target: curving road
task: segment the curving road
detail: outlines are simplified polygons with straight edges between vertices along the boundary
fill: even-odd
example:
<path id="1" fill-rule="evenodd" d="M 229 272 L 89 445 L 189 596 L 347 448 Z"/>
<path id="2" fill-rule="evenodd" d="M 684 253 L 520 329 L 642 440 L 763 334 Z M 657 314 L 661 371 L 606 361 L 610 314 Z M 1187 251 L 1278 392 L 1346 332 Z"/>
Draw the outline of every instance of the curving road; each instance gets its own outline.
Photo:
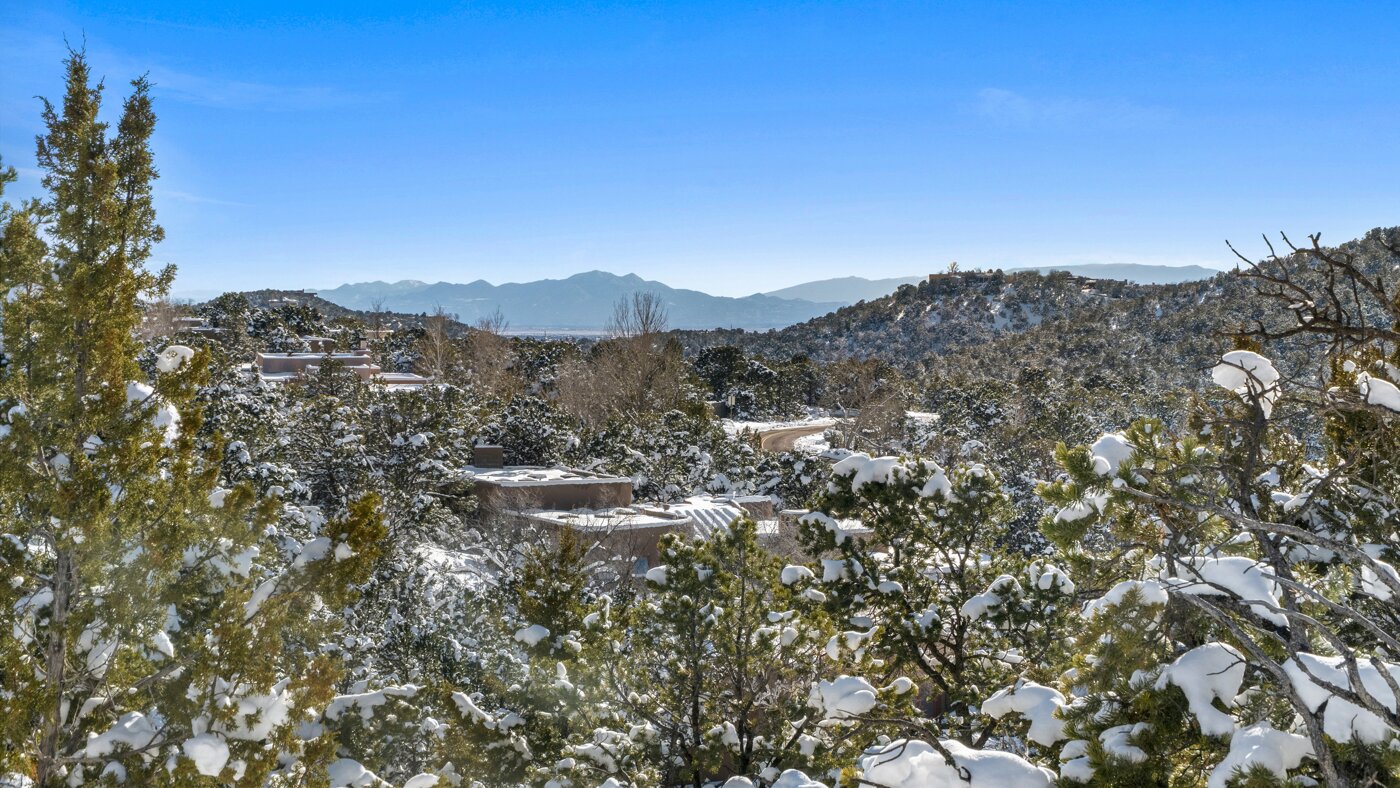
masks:
<path id="1" fill-rule="evenodd" d="M 777 452 L 792 451 L 796 440 L 806 436 L 821 433 L 833 425 L 829 424 L 819 424 L 777 428 L 759 432 L 760 446 L 761 450 L 769 452 Z"/>

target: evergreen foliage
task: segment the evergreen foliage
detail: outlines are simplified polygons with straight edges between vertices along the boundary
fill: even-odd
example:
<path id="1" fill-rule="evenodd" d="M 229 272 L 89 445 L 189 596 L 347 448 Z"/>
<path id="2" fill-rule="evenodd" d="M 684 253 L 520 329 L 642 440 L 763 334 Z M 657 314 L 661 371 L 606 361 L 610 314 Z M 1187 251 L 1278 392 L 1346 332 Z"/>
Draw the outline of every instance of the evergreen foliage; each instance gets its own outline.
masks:
<path id="1" fill-rule="evenodd" d="M 103 86 L 92 84 L 85 56 L 77 51 L 68 57 L 66 94 L 58 106 L 45 102 L 37 155 L 48 197 L 31 205 L 5 208 L 5 231 L 0 253 L 5 365 L 0 371 L 0 507 L 6 514 L 0 553 L 8 577 L 0 601 L 9 614 L 0 659 L 5 691 L 0 699 L 0 769 L 30 777 L 39 785 L 96 780 L 191 783 L 221 778 L 253 783 L 315 772 L 331 753 L 317 737 L 298 734 L 307 714 L 330 697 L 340 667 L 318 648 L 374 559 L 382 531 L 373 495 L 359 497 L 334 519 L 318 518 L 297 534 L 276 532 L 280 504 L 245 485 L 221 487 L 222 438 L 202 432 L 203 416 L 195 394 L 207 376 L 208 354 L 180 346 L 164 348 L 153 380 L 137 364 L 142 295 L 163 292 L 174 271 L 148 272 L 143 268 L 163 234 L 156 222 L 150 191 L 157 174 L 148 143 L 155 123 L 146 79 L 135 79 L 114 132 L 99 118 Z"/>

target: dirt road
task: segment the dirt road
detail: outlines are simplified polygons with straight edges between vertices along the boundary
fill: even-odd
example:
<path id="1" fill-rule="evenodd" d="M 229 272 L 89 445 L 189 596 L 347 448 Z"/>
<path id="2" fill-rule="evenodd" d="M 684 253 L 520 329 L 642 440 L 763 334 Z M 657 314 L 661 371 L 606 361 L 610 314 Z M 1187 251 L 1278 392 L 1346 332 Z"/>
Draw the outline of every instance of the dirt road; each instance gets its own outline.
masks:
<path id="1" fill-rule="evenodd" d="M 763 451 L 772 452 L 792 451 L 796 440 L 805 436 L 822 433 L 832 424 L 815 424 L 780 428 L 759 432 L 760 447 Z"/>

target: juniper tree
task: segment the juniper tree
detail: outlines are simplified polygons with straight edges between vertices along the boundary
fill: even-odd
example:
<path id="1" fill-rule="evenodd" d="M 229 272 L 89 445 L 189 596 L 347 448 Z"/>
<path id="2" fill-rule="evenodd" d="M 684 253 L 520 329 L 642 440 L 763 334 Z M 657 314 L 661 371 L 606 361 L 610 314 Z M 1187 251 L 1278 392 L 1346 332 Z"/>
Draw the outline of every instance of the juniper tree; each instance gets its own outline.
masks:
<path id="1" fill-rule="evenodd" d="M 555 539 L 539 538 L 519 550 L 519 563 L 504 567 L 498 592 L 482 594 L 490 619 L 479 636 L 480 648 L 458 672 L 458 682 L 450 696 L 451 718 L 459 720 L 447 736 L 443 750 L 464 773 L 489 784 L 540 784 L 558 776 L 560 763 L 572 755 L 571 744 L 586 737 L 596 727 L 614 721 L 610 695 L 600 678 L 601 619 L 608 615 L 610 601 L 592 591 L 586 554 L 590 545 L 570 530 L 560 531 Z"/>
<path id="2" fill-rule="evenodd" d="M 1172 431 L 1147 418 L 1088 447 L 1060 451 L 1065 476 L 1043 492 L 1059 509 L 1046 528 L 1062 548 L 1082 554 L 1076 563 L 1099 570 L 1081 579 L 1105 595 L 1088 607 L 1076 682 L 1081 699 L 1064 711 L 1076 741 L 1065 747 L 1065 774 L 1107 785 L 1129 780 L 1158 784 L 1207 777 L 1214 786 L 1245 773 L 1263 780 L 1314 776 L 1329 785 L 1391 784 L 1396 773 L 1400 659 L 1396 520 L 1400 507 L 1400 332 L 1400 298 L 1395 273 L 1400 247 L 1393 233 L 1376 233 L 1348 249 L 1306 248 L 1256 263 L 1248 274 L 1283 320 L 1260 323 L 1214 366 L 1210 377 L 1223 392 L 1195 403 L 1186 424 Z M 1265 355 L 1299 339 L 1313 339 L 1317 369 L 1280 369 Z"/>
<path id="3" fill-rule="evenodd" d="M 827 647 L 834 660 L 874 660 L 881 682 L 903 674 L 917 681 L 921 692 L 917 717 L 908 718 L 906 728 L 928 739 L 932 746 L 953 738 L 980 748 L 1009 728 L 977 714 L 979 706 L 988 694 L 1021 678 L 1048 684 L 1059 678 L 1050 666 L 1063 656 L 1064 613 L 1076 589 L 1068 575 L 1046 560 L 1031 561 L 1005 542 L 1011 507 L 995 475 L 987 467 L 972 462 L 948 471 L 927 460 L 855 454 L 837 463 L 816 510 L 801 519 L 801 537 L 810 554 L 821 557 L 815 568 L 789 567 L 787 581 L 822 599 L 838 625 L 847 627 Z"/>
<path id="4" fill-rule="evenodd" d="M 30 776 L 40 785 L 78 784 L 104 776 L 141 783 L 223 780 L 261 785 L 274 771 L 303 772 L 329 757 L 325 744 L 296 738 L 297 721 L 329 696 L 336 665 L 315 654 L 326 623 L 373 558 L 379 529 L 372 499 L 361 499 L 339 520 L 323 523 L 318 536 L 274 551 L 262 537 L 280 508 L 275 500 L 259 499 L 248 486 L 219 487 L 221 441 L 203 437 L 195 390 L 207 374 L 208 356 L 177 345 L 164 350 L 153 382 L 137 366 L 140 295 L 164 292 L 174 270 L 150 273 L 144 267 L 162 234 L 154 213 L 151 85 L 135 79 L 114 133 L 99 117 L 103 85 L 93 85 L 83 53 L 69 54 L 65 97 L 58 107 L 45 101 L 37 158 L 47 196 L 33 205 L 8 209 L 0 253 L 0 291 L 8 292 L 0 325 L 7 362 L 0 371 L 0 511 L 4 514 L 0 561 L 9 580 L 0 591 L 0 687 L 0 771 Z"/>
<path id="5" fill-rule="evenodd" d="M 829 618 L 814 599 L 784 584 L 781 563 L 759 544 L 754 521 L 740 519 L 697 540 L 668 535 L 662 542 L 662 565 L 647 571 L 647 592 L 615 617 L 609 643 L 611 658 L 606 664 L 608 681 L 632 725 L 613 736 L 595 735 L 596 742 L 609 742 L 651 768 L 642 772 L 654 783 L 700 785 L 737 774 L 766 785 L 788 768 L 828 769 L 854 758 L 853 743 L 841 734 L 846 709 L 830 709 L 829 701 L 854 682 L 870 697 L 864 712 L 900 707 L 905 685 L 896 681 L 882 691 L 857 678 L 843 676 L 832 683 L 834 665 L 823 654 L 833 631 Z M 595 758 L 587 765 L 599 769 Z"/>

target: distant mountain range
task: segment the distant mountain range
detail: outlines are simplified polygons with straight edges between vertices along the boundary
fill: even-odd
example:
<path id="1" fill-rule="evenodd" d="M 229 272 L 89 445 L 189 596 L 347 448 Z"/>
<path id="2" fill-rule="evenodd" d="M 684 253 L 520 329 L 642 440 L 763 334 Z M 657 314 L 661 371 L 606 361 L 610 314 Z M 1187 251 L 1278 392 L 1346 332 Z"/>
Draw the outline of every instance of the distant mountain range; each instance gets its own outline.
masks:
<path id="1" fill-rule="evenodd" d="M 671 327 L 697 329 L 740 327 L 748 329 L 779 328 L 833 311 L 843 303 L 786 299 L 760 294 L 739 298 L 715 296 L 693 290 L 679 289 L 630 274 L 621 276 L 593 270 L 563 279 L 494 285 L 483 280 L 463 284 L 410 281 L 360 283 L 319 291 L 321 298 L 351 309 L 371 310 L 377 300 L 385 310 L 412 313 L 432 312 L 439 306 L 469 324 L 500 309 L 514 331 L 545 329 L 560 331 L 602 329 L 606 324 L 617 301 L 639 291 L 659 294 L 667 309 Z"/>
<path id="2" fill-rule="evenodd" d="M 432 313 L 438 306 L 469 324 L 500 309 L 513 330 L 592 331 L 604 328 L 616 301 L 637 292 L 656 292 L 666 304 L 672 328 L 686 329 L 737 328 L 752 330 L 780 328 L 809 320 L 845 306 L 890 295 L 901 286 L 926 280 L 925 276 L 870 279 L 854 276 L 815 281 L 739 298 L 710 295 L 699 291 L 675 288 L 631 274 L 619 275 L 594 270 L 563 279 L 494 285 L 483 280 L 462 284 L 408 280 L 349 284 L 318 292 L 323 299 L 350 309 L 371 310 L 377 301 L 384 310 L 406 313 Z M 1218 272 L 1201 267 L 1122 264 L 1087 264 L 1009 270 L 1064 270 L 1083 277 L 1131 281 L 1140 284 L 1169 284 L 1209 278 Z"/>

